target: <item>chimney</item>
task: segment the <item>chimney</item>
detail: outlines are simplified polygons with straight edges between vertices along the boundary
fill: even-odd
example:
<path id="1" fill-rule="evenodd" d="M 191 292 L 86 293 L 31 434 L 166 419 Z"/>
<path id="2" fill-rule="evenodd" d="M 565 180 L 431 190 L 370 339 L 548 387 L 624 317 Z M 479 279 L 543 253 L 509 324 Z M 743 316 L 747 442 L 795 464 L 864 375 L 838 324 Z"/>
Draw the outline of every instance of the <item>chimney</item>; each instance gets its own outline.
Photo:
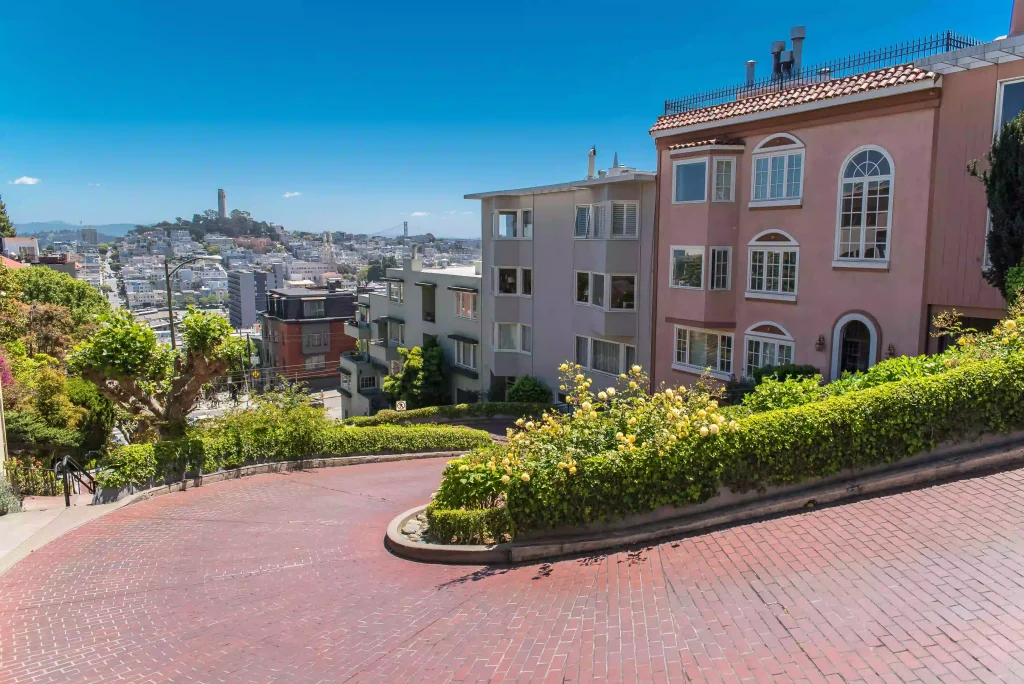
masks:
<path id="1" fill-rule="evenodd" d="M 595 179 L 595 166 L 596 150 L 596 146 L 592 146 L 592 147 L 588 154 L 588 168 L 587 179 Z"/>
<path id="2" fill-rule="evenodd" d="M 804 26 L 794 26 L 791 30 L 792 52 L 793 61 L 792 70 L 794 74 L 798 74 L 802 68 L 802 56 L 803 42 L 806 36 L 806 30 Z"/>
<path id="3" fill-rule="evenodd" d="M 792 50 L 785 50 L 780 54 L 780 59 L 783 75 L 785 77 L 791 77 L 793 74 L 793 67 L 794 59 Z"/>
<path id="4" fill-rule="evenodd" d="M 1015 36 L 1024 34 L 1024 0 L 1014 0 L 1011 12 L 1011 19 L 1010 23 L 1009 36 Z"/>
<path id="5" fill-rule="evenodd" d="M 772 74 L 774 78 L 778 78 L 782 76 L 781 58 L 781 54 L 786 48 L 786 41 L 776 41 L 772 43 L 771 52 L 773 61 L 772 62 Z"/>
<path id="6" fill-rule="evenodd" d="M 746 65 L 746 86 L 753 86 L 755 81 L 755 74 L 756 60 L 749 60 L 745 63 Z"/>

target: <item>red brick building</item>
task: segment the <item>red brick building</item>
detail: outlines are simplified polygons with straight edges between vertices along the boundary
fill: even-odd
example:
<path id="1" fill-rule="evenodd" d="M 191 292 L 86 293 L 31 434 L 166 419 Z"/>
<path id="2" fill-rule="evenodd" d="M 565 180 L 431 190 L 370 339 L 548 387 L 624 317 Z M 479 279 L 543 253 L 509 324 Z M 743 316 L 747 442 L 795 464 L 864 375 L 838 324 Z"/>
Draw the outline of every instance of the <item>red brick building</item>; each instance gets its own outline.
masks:
<path id="1" fill-rule="evenodd" d="M 353 318 L 356 306 L 355 293 L 301 288 L 280 288 L 271 290 L 267 296 L 267 311 L 263 313 L 262 335 L 263 343 L 263 362 L 266 379 L 278 378 L 303 382 L 312 389 L 334 389 L 340 385 L 339 361 L 342 353 L 356 348 L 356 340 L 344 333 L 344 320 Z"/>

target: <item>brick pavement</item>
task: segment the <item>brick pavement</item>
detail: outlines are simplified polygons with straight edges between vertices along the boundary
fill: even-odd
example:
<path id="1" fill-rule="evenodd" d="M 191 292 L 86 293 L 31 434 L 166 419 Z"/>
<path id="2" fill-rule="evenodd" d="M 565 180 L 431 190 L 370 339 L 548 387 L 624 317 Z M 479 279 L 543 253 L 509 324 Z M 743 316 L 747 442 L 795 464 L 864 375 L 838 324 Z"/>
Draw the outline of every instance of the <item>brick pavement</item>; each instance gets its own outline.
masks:
<path id="1" fill-rule="evenodd" d="M 444 463 L 431 460 L 257 476 L 163 497 L 123 508 L 40 549 L 0 577 L 0 682 L 159 681 L 205 682 L 480 681 L 555 682 L 624 681 L 1024 681 L 1024 469 L 747 525 L 641 549 L 514 568 L 447 567 L 412 563 L 390 556 L 381 545 L 385 526 L 395 514 L 427 499 Z"/>

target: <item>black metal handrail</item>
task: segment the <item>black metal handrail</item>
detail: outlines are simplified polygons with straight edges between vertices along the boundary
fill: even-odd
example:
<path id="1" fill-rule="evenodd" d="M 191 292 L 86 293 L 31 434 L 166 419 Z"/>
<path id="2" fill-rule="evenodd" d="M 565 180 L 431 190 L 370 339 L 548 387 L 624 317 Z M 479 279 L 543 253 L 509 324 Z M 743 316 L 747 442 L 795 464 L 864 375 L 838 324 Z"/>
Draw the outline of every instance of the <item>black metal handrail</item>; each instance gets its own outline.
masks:
<path id="1" fill-rule="evenodd" d="M 69 455 L 65 455 L 56 462 L 54 468 L 55 475 L 61 479 L 64 493 L 66 507 L 70 507 L 71 478 L 78 482 L 79 488 L 95 494 L 97 485 L 93 476 Z"/>
<path id="2" fill-rule="evenodd" d="M 664 115 L 676 114 L 752 97 L 778 92 L 814 83 L 832 80 L 910 62 L 927 56 L 949 52 L 978 45 L 982 42 L 972 37 L 949 31 L 805 67 L 794 73 L 764 77 L 755 81 L 708 90 L 682 98 L 664 100 Z"/>

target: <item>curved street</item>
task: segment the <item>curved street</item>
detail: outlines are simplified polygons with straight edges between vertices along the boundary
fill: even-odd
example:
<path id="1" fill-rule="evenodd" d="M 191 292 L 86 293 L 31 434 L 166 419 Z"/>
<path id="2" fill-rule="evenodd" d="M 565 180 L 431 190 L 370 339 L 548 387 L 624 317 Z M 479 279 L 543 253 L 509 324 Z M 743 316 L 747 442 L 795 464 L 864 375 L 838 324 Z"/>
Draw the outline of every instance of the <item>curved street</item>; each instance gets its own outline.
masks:
<path id="1" fill-rule="evenodd" d="M 217 484 L 128 506 L 61 537 L 0 575 L 0 682 L 159 681 L 205 682 L 484 681 L 553 682 L 622 681 L 1016 681 L 1024 680 L 1024 469 L 727 529 L 645 548 L 542 564 L 504 568 L 432 566 L 390 556 L 381 543 L 387 522 L 396 514 L 428 499 L 445 462 L 429 460 L 259 476 Z"/>

